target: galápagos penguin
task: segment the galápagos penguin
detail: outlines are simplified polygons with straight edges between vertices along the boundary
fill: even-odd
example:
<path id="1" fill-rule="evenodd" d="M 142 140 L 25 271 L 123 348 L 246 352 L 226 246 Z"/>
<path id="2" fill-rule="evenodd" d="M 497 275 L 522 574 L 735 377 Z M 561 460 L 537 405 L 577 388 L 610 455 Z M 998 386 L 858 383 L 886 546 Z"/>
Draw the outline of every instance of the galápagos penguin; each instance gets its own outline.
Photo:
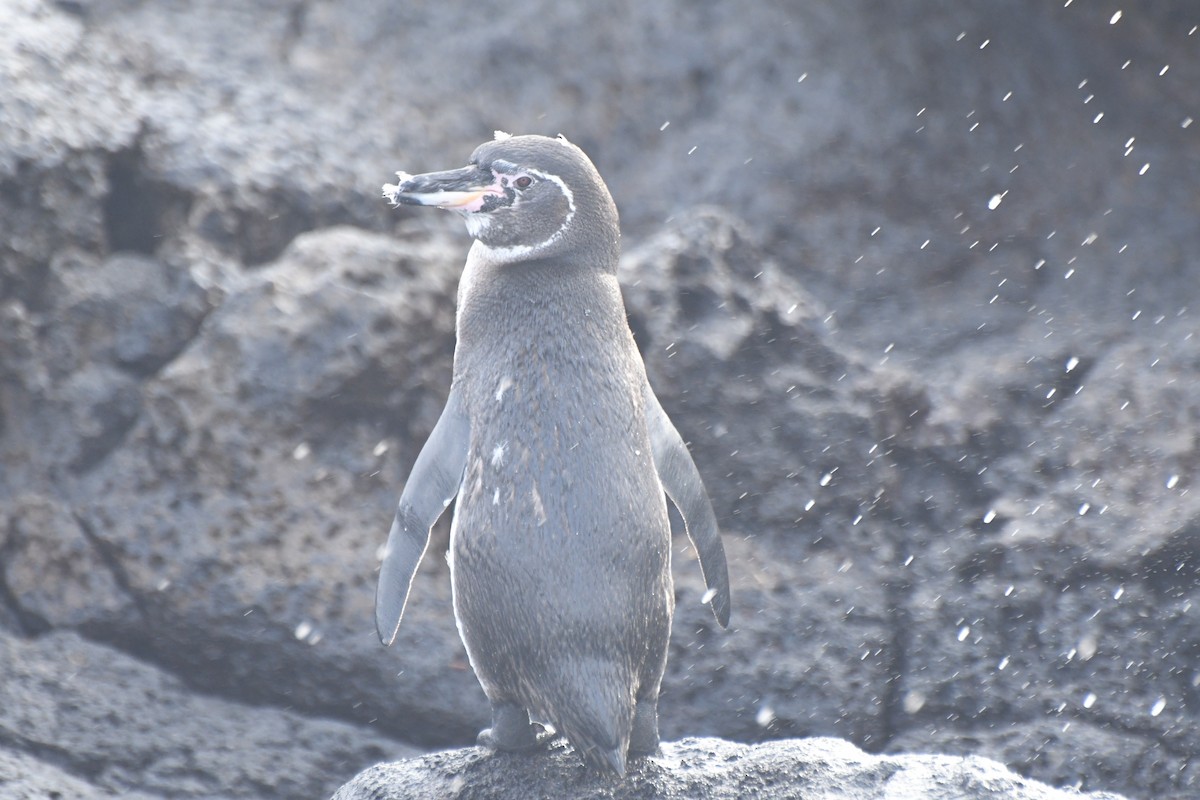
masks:
<path id="1" fill-rule="evenodd" d="M 376 627 L 385 645 L 395 640 L 416 568 L 427 546 L 430 528 L 455 497 L 450 560 L 456 621 L 473 668 L 492 706 L 493 725 L 480 734 L 480 743 L 499 750 L 527 750 L 538 745 L 540 728 L 529 717 L 553 724 L 590 766 L 624 775 L 627 757 L 658 749 L 657 705 L 674 608 L 670 563 L 671 537 L 664 491 L 681 512 L 709 587 L 705 597 L 723 628 L 728 624 L 730 605 L 727 565 L 715 517 L 690 453 L 650 387 L 626 318 L 616 274 L 620 248 L 618 213 L 606 185 L 584 152 L 564 138 L 501 135 L 477 148 L 465 168 L 419 175 L 398 174 L 400 183 L 383 187 L 392 203 L 433 206 L 458 211 L 474 239 L 458 291 L 454 372 L 449 398 L 406 483 L 384 552 L 376 601 Z"/>

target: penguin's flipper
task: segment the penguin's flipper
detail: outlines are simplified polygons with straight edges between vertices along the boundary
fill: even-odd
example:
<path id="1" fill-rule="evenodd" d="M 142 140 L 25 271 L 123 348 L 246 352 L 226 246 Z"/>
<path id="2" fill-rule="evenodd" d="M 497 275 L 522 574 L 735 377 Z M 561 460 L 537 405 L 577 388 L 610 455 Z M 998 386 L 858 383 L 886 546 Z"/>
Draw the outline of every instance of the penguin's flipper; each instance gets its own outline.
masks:
<path id="1" fill-rule="evenodd" d="M 727 563 L 715 516 L 698 471 L 685 443 L 664 410 L 647 382 L 644 389 L 647 422 L 656 469 L 666 492 L 683 517 L 688 535 L 697 551 L 710 598 L 709 602 L 718 621 L 723 628 L 728 626 L 730 612 L 730 595 Z"/>
<path id="2" fill-rule="evenodd" d="M 452 387 L 448 400 L 436 425 L 419 454 L 403 490 L 383 555 L 376 598 L 376 621 L 377 631 L 383 644 L 391 645 L 397 634 L 415 572 L 427 546 L 431 528 L 458 492 L 465 468 L 469 444 L 469 422 L 456 387 Z"/>

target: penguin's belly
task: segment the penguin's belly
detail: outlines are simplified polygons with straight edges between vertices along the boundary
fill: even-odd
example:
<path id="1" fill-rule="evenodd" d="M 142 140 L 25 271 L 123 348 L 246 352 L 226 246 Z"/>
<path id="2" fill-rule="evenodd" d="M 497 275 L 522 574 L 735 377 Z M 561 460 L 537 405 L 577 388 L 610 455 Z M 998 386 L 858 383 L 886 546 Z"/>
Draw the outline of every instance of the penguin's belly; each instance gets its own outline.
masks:
<path id="1" fill-rule="evenodd" d="M 522 441 L 516 425 L 511 436 L 480 436 L 473 444 L 456 509 L 452 535 L 452 575 L 456 618 L 473 666 L 490 697 L 514 699 L 551 716 L 562 682 L 576 680 L 584 665 L 601 662 L 621 693 L 634 691 L 646 658 L 668 634 L 673 603 L 670 572 L 670 533 L 664 495 L 646 441 L 631 440 L 628 433 L 566 420 L 535 441 Z"/>

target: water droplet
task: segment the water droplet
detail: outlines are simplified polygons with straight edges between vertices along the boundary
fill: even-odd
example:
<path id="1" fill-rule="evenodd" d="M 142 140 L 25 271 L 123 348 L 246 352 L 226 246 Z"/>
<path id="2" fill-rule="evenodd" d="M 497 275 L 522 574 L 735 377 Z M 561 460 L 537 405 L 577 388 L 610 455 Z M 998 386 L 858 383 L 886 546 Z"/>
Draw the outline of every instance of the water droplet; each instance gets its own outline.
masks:
<path id="1" fill-rule="evenodd" d="M 1010 661 L 1010 657 L 1006 655 L 1000 661 L 997 666 L 997 670 L 1003 671 L 1009 665 Z"/>
<path id="2" fill-rule="evenodd" d="M 302 460 L 308 457 L 311 453 L 311 447 L 306 443 L 301 443 L 295 447 L 292 453 L 292 457 L 296 460 Z"/>
<path id="3" fill-rule="evenodd" d="M 307 621 L 303 621 L 298 624 L 294 631 L 295 638 L 299 640 L 304 640 L 312 633 L 313 627 L 311 623 Z"/>
<path id="4" fill-rule="evenodd" d="M 709 604 L 713 600 L 717 593 L 716 589 L 710 588 L 706 591 L 705 591 L 701 598 L 702 604 Z"/>
<path id="5" fill-rule="evenodd" d="M 1110 19 L 1110 25 L 1114 25 L 1120 20 L 1122 16 L 1122 10 L 1117 10 Z"/>
<path id="6" fill-rule="evenodd" d="M 1170 489 L 1174 489 L 1178 483 L 1180 477 L 1178 474 L 1174 474 L 1169 477 L 1166 483 L 1166 488 Z"/>
<path id="7" fill-rule="evenodd" d="M 1095 654 L 1098 648 L 1097 642 L 1095 638 L 1092 634 L 1085 634 L 1077 645 L 1080 658 L 1084 661 L 1090 660 Z"/>
<path id="8" fill-rule="evenodd" d="M 902 704 L 904 711 L 909 714 L 914 714 L 920 711 L 925 704 L 926 699 L 923 693 L 915 690 L 910 690 L 903 696 Z"/>
<path id="9" fill-rule="evenodd" d="M 1097 699 L 1096 695 L 1090 692 L 1088 692 L 1083 701 L 1083 707 L 1087 709 L 1092 708 L 1095 703 Z"/>
<path id="10" fill-rule="evenodd" d="M 1165 697 L 1160 697 L 1153 705 L 1150 710 L 1151 716 L 1156 717 L 1160 715 L 1165 709 L 1166 705 L 1166 701 Z"/>
<path id="11" fill-rule="evenodd" d="M 772 708 L 764 705 L 757 711 L 755 718 L 756 723 L 761 727 L 768 727 L 776 718 L 775 714 Z"/>
<path id="12" fill-rule="evenodd" d="M 957 640 L 960 642 L 964 641 L 970 633 L 970 627 L 964 625 L 959 629 L 957 636 Z"/>

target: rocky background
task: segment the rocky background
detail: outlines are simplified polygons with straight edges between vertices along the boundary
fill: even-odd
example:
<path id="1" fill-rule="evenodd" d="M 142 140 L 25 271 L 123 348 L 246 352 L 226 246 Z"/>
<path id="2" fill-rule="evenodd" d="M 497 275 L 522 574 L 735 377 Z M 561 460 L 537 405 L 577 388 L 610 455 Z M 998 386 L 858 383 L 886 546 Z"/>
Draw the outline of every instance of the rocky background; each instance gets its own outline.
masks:
<path id="1" fill-rule="evenodd" d="M 1200 11 L 1191 0 L 1145 4 L 1070 2 L 622 2 L 399 3 L 382 0 L 0 0 L 0 794 L 11 797 L 325 797 L 368 764 L 471 742 L 487 711 L 454 629 L 440 526 L 394 649 L 381 648 L 371 625 L 376 563 L 402 483 L 448 391 L 456 278 L 469 240 L 451 215 L 390 210 L 378 190 L 394 171 L 456 168 L 493 129 L 566 135 L 590 152 L 624 215 L 626 305 L 658 394 L 692 447 L 722 522 L 734 588 L 734 626 L 722 633 L 700 601 L 704 585 L 683 537 L 675 559 L 679 604 L 661 710 L 664 737 L 715 736 L 739 742 L 832 735 L 871 751 L 986 755 L 1047 784 L 1179 800 L 1200 794 L 1200 305 Z"/>

